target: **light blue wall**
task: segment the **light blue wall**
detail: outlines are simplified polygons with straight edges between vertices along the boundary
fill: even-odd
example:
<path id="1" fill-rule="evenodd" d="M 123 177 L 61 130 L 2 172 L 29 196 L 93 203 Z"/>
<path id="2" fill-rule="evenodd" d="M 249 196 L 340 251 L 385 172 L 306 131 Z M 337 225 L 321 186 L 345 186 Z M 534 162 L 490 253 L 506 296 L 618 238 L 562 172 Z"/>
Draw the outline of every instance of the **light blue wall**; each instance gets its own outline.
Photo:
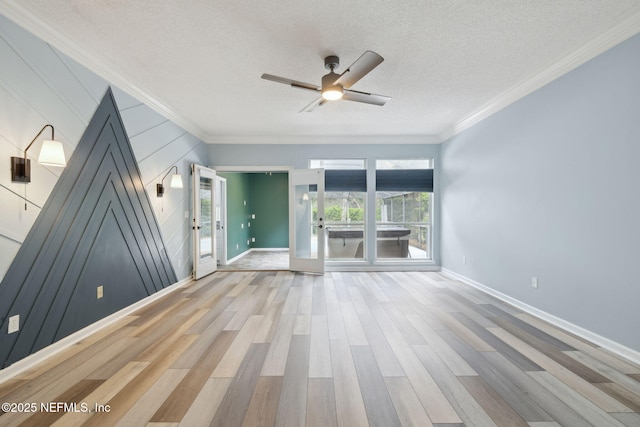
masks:
<path id="1" fill-rule="evenodd" d="M 297 169 L 304 169 L 309 167 L 308 159 L 365 159 L 369 168 L 367 175 L 368 182 L 375 182 L 375 159 L 411 159 L 430 158 L 434 159 L 433 246 L 433 264 L 439 265 L 440 261 L 439 224 L 440 220 L 439 203 L 439 189 L 440 145 L 430 144 L 402 144 L 403 137 L 398 137 L 398 144 L 271 144 L 263 145 L 241 144 L 213 144 L 209 146 L 209 154 L 212 167 L 245 166 L 285 166 Z M 375 191 L 371 186 L 368 195 L 367 209 L 371 212 L 375 211 Z M 368 235 L 375 235 L 375 225 L 371 221 L 367 226 Z M 369 239 L 368 246 L 368 252 L 373 254 L 375 239 Z"/>
<path id="2" fill-rule="evenodd" d="M 69 158 L 108 87 L 109 83 L 4 17 L 0 14 L 0 160 L 7 163 L 0 176 L 0 280 L 1 280 L 61 173 L 61 169 L 41 167 L 35 160 L 40 148 L 38 141 L 29 152 L 32 162 L 32 181 L 27 187 L 28 210 L 24 211 L 25 184 L 10 182 L 9 157 L 22 155 L 24 149 L 45 123 L 55 126 L 56 138 L 64 143 L 67 159 Z M 208 150 L 206 144 L 117 88 L 113 88 L 115 97 L 141 172 L 142 178 L 159 222 L 169 257 L 180 280 L 191 275 L 190 225 L 184 214 L 190 210 L 189 181 L 189 168 L 191 163 L 208 164 Z M 155 185 L 172 165 L 177 165 L 185 183 L 184 190 L 167 189 L 164 199 L 156 198 Z"/>
<path id="3" fill-rule="evenodd" d="M 640 298 L 640 199 L 637 192 L 640 179 L 640 36 L 635 36 L 446 142 L 442 148 L 441 195 L 442 229 L 441 248 L 444 267 L 532 306 L 635 350 L 640 351 L 638 302 Z M 539 277 L 539 289 L 531 287 L 531 276 Z"/>

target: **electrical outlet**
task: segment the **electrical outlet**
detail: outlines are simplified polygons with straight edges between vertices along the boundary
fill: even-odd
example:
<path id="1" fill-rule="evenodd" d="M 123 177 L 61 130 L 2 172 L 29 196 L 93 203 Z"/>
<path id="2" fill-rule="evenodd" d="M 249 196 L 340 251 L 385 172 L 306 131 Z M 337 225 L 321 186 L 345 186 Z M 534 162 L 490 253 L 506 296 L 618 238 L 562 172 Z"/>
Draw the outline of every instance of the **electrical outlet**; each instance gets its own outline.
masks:
<path id="1" fill-rule="evenodd" d="M 536 277 L 532 277 L 531 282 L 532 287 L 534 288 L 538 288 L 538 278 Z"/>
<path id="2" fill-rule="evenodd" d="M 248 223 L 248 227 L 250 228 L 251 227 L 251 223 L 249 221 Z"/>
<path id="3" fill-rule="evenodd" d="M 467 264 L 467 257 L 465 256 L 463 256 L 463 260 L 462 258 L 463 264 Z"/>
<path id="4" fill-rule="evenodd" d="M 14 315 L 9 318 L 8 327 L 8 334 L 11 334 L 16 332 L 19 331 L 20 326 L 19 325 L 19 315 Z"/>
<path id="5" fill-rule="evenodd" d="M 253 242 L 255 242 L 255 237 L 252 237 L 251 240 Z"/>
<path id="6" fill-rule="evenodd" d="M 97 299 L 99 299 L 103 298 L 103 285 L 101 285 L 97 287 L 96 296 L 97 294 Z"/>
<path id="7" fill-rule="evenodd" d="M 250 244 L 250 242 L 248 239 L 247 241 L 247 246 L 251 245 Z"/>
<path id="8" fill-rule="evenodd" d="M 251 219 L 255 219 L 255 214 L 251 214 Z"/>
<path id="9" fill-rule="evenodd" d="M 244 223 L 241 223 L 241 229 L 244 229 Z"/>
<path id="10" fill-rule="evenodd" d="M 243 201 L 245 207 L 247 204 L 246 200 Z"/>
<path id="11" fill-rule="evenodd" d="M 236 250 L 240 249 L 239 248 L 239 244 L 236 244 Z"/>

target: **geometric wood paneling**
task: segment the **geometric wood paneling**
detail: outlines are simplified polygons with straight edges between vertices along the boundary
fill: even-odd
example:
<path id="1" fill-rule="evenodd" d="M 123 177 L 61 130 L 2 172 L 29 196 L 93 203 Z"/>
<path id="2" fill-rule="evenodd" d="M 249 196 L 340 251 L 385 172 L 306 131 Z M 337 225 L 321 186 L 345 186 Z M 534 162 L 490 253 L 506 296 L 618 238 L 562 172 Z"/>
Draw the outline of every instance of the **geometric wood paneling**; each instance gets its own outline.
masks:
<path id="1" fill-rule="evenodd" d="M 0 364 L 4 367 L 68 335 L 177 281 L 175 272 L 168 258 L 157 220 L 141 179 L 140 172 L 111 90 L 108 89 L 69 161 L 0 285 Z M 7 335 L 8 318 L 20 314 L 20 332 Z M 104 289 L 104 297 L 97 300 L 96 291 L 100 284 Z"/>

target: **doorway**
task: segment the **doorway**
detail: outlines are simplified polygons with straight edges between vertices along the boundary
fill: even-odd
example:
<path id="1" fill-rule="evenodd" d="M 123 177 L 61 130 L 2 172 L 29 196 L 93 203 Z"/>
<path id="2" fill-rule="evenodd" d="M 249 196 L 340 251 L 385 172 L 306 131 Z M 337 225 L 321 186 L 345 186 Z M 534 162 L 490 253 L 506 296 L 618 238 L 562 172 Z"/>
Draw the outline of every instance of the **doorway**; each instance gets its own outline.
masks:
<path id="1" fill-rule="evenodd" d="M 226 190 L 224 200 L 225 207 L 221 209 L 221 217 L 226 216 L 226 224 L 222 234 L 226 235 L 224 246 L 226 253 L 220 255 L 219 269 L 227 271 L 232 270 L 289 270 L 288 179 L 290 168 L 282 167 L 263 168 L 259 167 L 216 167 L 217 177 L 225 180 Z"/>

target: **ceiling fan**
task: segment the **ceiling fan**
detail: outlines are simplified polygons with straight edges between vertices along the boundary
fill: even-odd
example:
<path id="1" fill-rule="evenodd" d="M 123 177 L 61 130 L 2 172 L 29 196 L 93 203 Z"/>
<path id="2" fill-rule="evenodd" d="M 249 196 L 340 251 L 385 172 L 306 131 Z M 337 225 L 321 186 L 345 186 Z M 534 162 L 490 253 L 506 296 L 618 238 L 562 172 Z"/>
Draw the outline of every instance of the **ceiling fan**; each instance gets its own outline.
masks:
<path id="1" fill-rule="evenodd" d="M 340 75 L 336 74 L 334 71 L 339 65 L 339 59 L 336 55 L 328 56 L 324 59 L 326 69 L 331 71 L 322 77 L 322 83 L 320 87 L 315 85 L 268 74 L 262 74 L 263 79 L 285 84 L 295 88 L 316 92 L 320 97 L 315 100 L 299 112 L 310 112 L 329 101 L 340 99 L 376 105 L 382 106 L 391 98 L 386 96 L 351 90 L 349 88 L 385 60 L 380 55 L 371 51 L 367 51 L 362 55 Z"/>

